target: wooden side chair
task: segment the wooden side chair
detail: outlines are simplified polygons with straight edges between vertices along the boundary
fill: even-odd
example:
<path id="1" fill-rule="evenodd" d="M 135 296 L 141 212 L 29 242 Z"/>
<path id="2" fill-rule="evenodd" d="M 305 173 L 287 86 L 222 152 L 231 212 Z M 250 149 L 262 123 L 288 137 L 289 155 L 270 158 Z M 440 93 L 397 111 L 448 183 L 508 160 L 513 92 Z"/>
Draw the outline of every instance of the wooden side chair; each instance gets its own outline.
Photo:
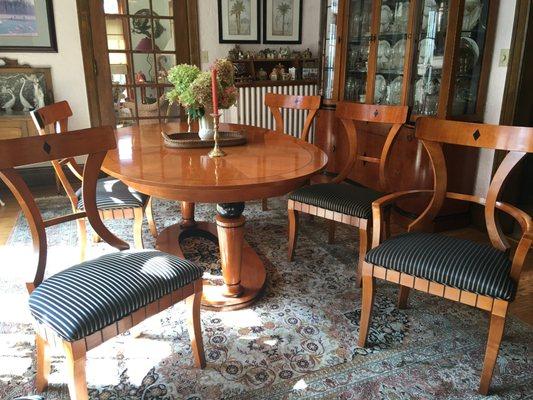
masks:
<path id="1" fill-rule="evenodd" d="M 359 346 L 366 346 L 374 294 L 374 279 L 377 278 L 400 284 L 399 307 L 406 307 L 409 292 L 411 288 L 482 309 L 490 313 L 490 327 L 479 389 L 480 393 L 487 395 L 502 338 L 508 306 L 514 300 L 524 262 L 533 240 L 533 224 L 530 216 L 514 206 L 498 201 L 498 196 L 508 176 L 520 160 L 533 151 L 533 128 L 499 126 L 420 118 L 416 124 L 416 134 L 428 152 L 433 166 L 434 176 L 434 190 L 416 190 L 394 193 L 374 201 L 372 206 L 374 220 L 372 249 L 367 253 L 363 268 L 363 293 L 359 340 Z M 509 151 L 495 174 L 488 191 L 486 198 L 447 191 L 447 173 L 442 143 Z M 484 206 L 486 223 L 491 245 L 429 232 L 445 198 L 472 202 Z M 417 219 L 409 225 L 408 232 L 382 241 L 381 236 L 383 210 L 399 200 L 422 195 L 432 196 L 429 205 Z M 499 225 L 496 210 L 506 213 L 518 221 L 523 232 L 513 257 L 509 257 L 510 246 Z"/>
<path id="2" fill-rule="evenodd" d="M 36 386 L 39 393 L 47 387 L 50 370 L 49 346 L 55 346 L 64 349 L 69 375 L 69 386 L 70 398 L 75 400 L 88 399 L 85 372 L 86 352 L 185 298 L 188 306 L 189 329 L 195 365 L 203 369 L 205 362 L 201 331 L 200 308 L 202 293 L 202 269 L 188 261 L 159 251 L 120 251 L 72 266 L 44 280 L 47 251 L 46 228 L 64 222 L 86 217 L 102 239 L 120 250 L 127 250 L 129 246 L 106 229 L 100 218 L 96 202 L 97 179 L 107 151 L 117 147 L 113 131 L 110 127 L 69 132 L 64 135 L 49 135 L 0 141 L 0 177 L 13 193 L 28 220 L 38 261 L 36 272 L 26 285 L 29 293 L 29 308 L 36 322 L 36 351 L 37 367 Z M 89 154 L 82 173 L 83 179 L 82 194 L 85 205 L 84 210 L 44 221 L 31 192 L 14 167 L 35 163 L 65 159 L 87 154 Z"/>
<path id="3" fill-rule="evenodd" d="M 148 222 L 151 234 L 157 238 L 157 229 L 153 217 L 151 197 L 145 195 L 130 188 L 118 179 L 108 177 L 97 180 L 96 201 L 102 219 L 134 219 L 134 240 L 135 248 L 143 249 L 142 232 L 142 225 L 145 213 Z M 31 112 L 32 118 L 40 135 L 44 135 L 48 132 L 60 134 L 68 131 L 68 118 L 74 115 L 67 101 L 62 101 L 41 108 Z M 73 212 L 83 211 L 84 207 L 81 189 L 75 191 L 62 168 L 66 164 L 75 177 L 82 181 L 82 168 L 72 156 L 61 160 L 53 160 L 52 165 L 71 203 Z M 77 219 L 81 256 L 83 261 L 85 255 L 86 239 L 86 225 L 84 219 Z M 94 240 L 98 242 L 99 236 L 95 235 Z"/>
<path id="4" fill-rule="evenodd" d="M 282 114 L 281 109 L 304 110 L 308 111 L 300 137 L 303 141 L 309 141 L 309 133 L 316 115 L 320 107 L 321 101 L 321 96 L 301 96 L 267 93 L 265 96 L 265 104 L 269 109 L 274 117 L 275 125 L 275 131 L 281 134 L 285 134 L 285 126 Z M 262 210 L 264 211 L 268 210 L 268 204 L 267 199 L 262 199 Z"/>
<path id="5" fill-rule="evenodd" d="M 359 259 L 357 269 L 357 281 L 360 286 L 362 264 L 369 246 L 369 234 L 372 222 L 371 202 L 381 197 L 383 193 L 365 187 L 342 183 L 347 177 L 357 159 L 373 163 L 379 164 L 379 175 L 381 190 L 386 191 L 388 187 L 386 175 L 388 167 L 390 149 L 402 125 L 408 118 L 408 106 L 385 106 L 342 102 L 337 105 L 336 117 L 340 119 L 346 131 L 349 145 L 349 154 L 348 161 L 337 177 L 328 183 L 320 183 L 302 187 L 289 194 L 288 209 L 288 230 L 289 234 L 288 253 L 289 262 L 293 260 L 297 238 L 299 213 L 305 213 L 330 220 L 330 243 L 334 238 L 335 221 L 359 228 Z M 357 155 L 357 134 L 355 122 L 370 122 L 388 124 L 392 124 L 382 149 L 380 158 Z"/>

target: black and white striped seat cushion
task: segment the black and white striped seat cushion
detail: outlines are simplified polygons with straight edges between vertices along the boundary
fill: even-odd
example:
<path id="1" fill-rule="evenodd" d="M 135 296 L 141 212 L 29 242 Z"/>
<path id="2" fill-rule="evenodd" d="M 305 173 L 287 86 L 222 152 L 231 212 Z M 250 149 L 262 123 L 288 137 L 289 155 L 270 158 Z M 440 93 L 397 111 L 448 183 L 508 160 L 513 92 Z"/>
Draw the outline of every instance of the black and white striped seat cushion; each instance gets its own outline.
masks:
<path id="1" fill-rule="evenodd" d="M 516 290 L 516 284 L 510 277 L 511 262 L 505 253 L 489 245 L 439 234 L 418 232 L 398 235 L 387 240 L 367 253 L 365 260 L 369 263 L 405 273 L 459 289 L 504 300 L 513 300 Z"/>
<path id="2" fill-rule="evenodd" d="M 348 184 L 325 183 L 301 187 L 289 194 L 289 199 L 336 212 L 361 218 L 368 219 L 372 216 L 372 210 L 371 205 L 373 201 L 381 197 L 382 194 L 371 189 L 359 186 Z"/>
<path id="3" fill-rule="evenodd" d="M 85 337 L 115 322 L 154 301 L 202 277 L 202 269 L 189 261 L 158 251 L 123 251 L 102 256 L 96 259 L 78 264 L 48 278 L 31 293 L 29 300 L 30 311 L 37 321 L 50 327 L 61 337 L 69 341 L 75 341 Z"/>
<path id="4" fill-rule="evenodd" d="M 97 208 L 103 210 L 107 209 L 130 208 L 141 207 L 146 203 L 148 196 L 130 188 L 120 180 L 109 177 L 97 180 L 96 197 Z M 83 210 L 84 206 L 82 195 L 82 190 L 81 188 L 77 191 L 78 201 L 78 209 Z"/>

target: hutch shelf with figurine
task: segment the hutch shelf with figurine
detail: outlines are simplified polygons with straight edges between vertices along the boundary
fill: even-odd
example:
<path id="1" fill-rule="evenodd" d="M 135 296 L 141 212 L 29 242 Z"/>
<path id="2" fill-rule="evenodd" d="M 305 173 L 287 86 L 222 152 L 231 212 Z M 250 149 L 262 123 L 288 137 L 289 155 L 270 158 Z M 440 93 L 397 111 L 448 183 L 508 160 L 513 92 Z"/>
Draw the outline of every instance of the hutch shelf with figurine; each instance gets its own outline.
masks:
<path id="1" fill-rule="evenodd" d="M 421 116 L 471 121 L 482 121 L 483 117 L 499 0 L 322 0 L 321 44 L 322 64 L 320 77 L 323 106 L 318 115 L 317 124 L 323 138 L 330 161 L 327 168 L 329 172 L 337 173 L 347 161 L 348 150 L 343 126 L 335 118 L 335 105 L 340 101 L 387 105 L 408 105 L 411 112 L 410 121 L 411 125 Z M 432 184 L 432 171 L 423 146 L 416 140 L 412 126 L 405 125 L 392 148 L 388 191 L 421 188 L 430 188 Z M 450 168 L 448 172 L 449 189 L 466 193 L 473 191 L 478 155 L 476 151 L 447 146 L 445 153 Z M 367 124 L 358 128 L 358 154 L 377 156 L 384 142 L 386 129 Z M 441 213 L 442 229 L 463 224 L 468 211 L 464 204 L 448 202 Z M 350 176 L 352 180 L 369 187 L 375 187 L 378 174 L 377 165 L 357 161 Z M 425 203 L 406 201 L 396 210 L 409 220 L 421 211 Z"/>
<path id="2" fill-rule="evenodd" d="M 287 48 L 282 48 L 279 50 L 265 49 L 254 52 L 251 51 L 243 52 L 238 45 L 229 52 L 229 59 L 234 63 L 235 69 L 235 77 L 237 87 L 255 86 L 272 86 L 295 85 L 317 84 L 319 72 L 319 59 L 313 56 L 309 49 L 302 51 L 291 51 Z"/>

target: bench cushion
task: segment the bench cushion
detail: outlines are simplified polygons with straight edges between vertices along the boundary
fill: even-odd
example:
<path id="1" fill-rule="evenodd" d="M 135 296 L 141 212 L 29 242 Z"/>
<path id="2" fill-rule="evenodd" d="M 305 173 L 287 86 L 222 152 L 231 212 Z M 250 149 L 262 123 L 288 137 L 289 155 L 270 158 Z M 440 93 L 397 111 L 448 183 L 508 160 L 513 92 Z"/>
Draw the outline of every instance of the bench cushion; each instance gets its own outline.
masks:
<path id="1" fill-rule="evenodd" d="M 348 184 L 324 183 L 302 187 L 289 194 L 289 199 L 302 203 L 311 205 L 332 211 L 348 215 L 366 219 L 370 219 L 372 215 L 372 210 L 371 205 L 373 201 L 381 197 L 383 194 L 364 187 Z"/>
<path id="2" fill-rule="evenodd" d="M 513 300 L 516 290 L 516 283 L 510 278 L 511 261 L 505 253 L 489 245 L 439 234 L 418 232 L 398 235 L 387 240 L 367 253 L 365 260 L 370 263 L 376 265 L 463 290 L 504 300 Z"/>
<path id="3" fill-rule="evenodd" d="M 76 265 L 58 273 L 47 279 L 32 292 L 29 299 L 30 311 L 37 321 L 50 327 L 65 340 L 75 341 L 85 337 L 115 322 L 154 301 L 202 277 L 203 270 L 189 261 L 158 251 L 124 251 L 105 255 L 93 260 Z"/>
<path id="4" fill-rule="evenodd" d="M 141 193 L 129 187 L 120 180 L 109 177 L 97 180 L 96 199 L 97 208 L 101 210 L 111 209 L 130 208 L 143 207 L 149 196 Z M 78 201 L 77 209 L 84 210 L 84 205 L 82 195 L 82 190 L 81 188 L 77 191 Z"/>

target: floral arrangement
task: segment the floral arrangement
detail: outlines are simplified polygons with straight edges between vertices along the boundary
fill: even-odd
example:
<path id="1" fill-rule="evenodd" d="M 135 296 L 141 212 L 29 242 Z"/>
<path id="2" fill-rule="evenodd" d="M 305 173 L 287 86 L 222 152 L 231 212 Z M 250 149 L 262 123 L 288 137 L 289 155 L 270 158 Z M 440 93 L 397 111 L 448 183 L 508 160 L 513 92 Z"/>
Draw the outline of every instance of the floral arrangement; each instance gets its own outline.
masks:
<path id="1" fill-rule="evenodd" d="M 201 118 L 206 114 L 206 110 L 212 109 L 211 73 L 203 72 L 197 67 L 193 65 L 181 64 L 170 69 L 168 75 L 168 80 L 175 86 L 167 95 L 167 99 L 172 102 L 178 103 L 186 109 L 189 117 L 192 119 L 197 119 Z M 214 63 L 211 68 L 217 70 L 217 92 L 219 108 L 226 109 L 234 105 L 237 99 L 237 90 L 234 83 L 234 68 L 233 63 L 226 59 L 217 59 Z"/>

